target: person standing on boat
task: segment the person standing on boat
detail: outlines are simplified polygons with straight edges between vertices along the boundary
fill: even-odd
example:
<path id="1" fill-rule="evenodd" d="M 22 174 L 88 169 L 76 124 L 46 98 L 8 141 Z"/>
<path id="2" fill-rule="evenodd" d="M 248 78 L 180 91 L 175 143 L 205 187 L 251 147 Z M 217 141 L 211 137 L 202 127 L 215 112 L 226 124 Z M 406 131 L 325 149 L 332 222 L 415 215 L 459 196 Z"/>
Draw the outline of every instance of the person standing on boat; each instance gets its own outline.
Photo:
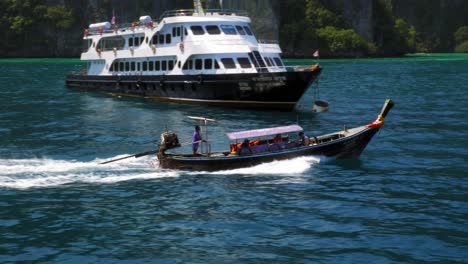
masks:
<path id="1" fill-rule="evenodd" d="M 197 153 L 200 141 L 201 142 L 205 142 L 202 138 L 200 132 L 200 126 L 196 125 L 195 128 L 195 130 L 193 134 L 192 141 L 192 148 L 194 157 L 196 154 L 197 156 Z"/>
<path id="2" fill-rule="evenodd" d="M 300 141 L 301 145 L 306 146 L 307 146 L 311 143 L 310 142 L 309 138 L 305 135 L 303 131 L 302 131 L 300 132 L 299 133 Z"/>

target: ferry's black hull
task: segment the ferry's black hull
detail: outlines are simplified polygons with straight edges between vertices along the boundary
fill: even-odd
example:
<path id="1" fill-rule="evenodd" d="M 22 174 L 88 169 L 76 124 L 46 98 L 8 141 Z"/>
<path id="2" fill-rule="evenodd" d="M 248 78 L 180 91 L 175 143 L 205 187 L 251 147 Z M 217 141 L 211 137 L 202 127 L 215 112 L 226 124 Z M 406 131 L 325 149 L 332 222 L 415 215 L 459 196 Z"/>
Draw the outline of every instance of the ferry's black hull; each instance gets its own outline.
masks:
<path id="1" fill-rule="evenodd" d="M 349 136 L 338 139 L 328 142 L 314 145 L 282 150 L 273 152 L 256 154 L 241 156 L 211 157 L 196 157 L 182 156 L 163 154 L 158 155 L 159 164 L 160 168 L 169 169 L 207 171 L 212 171 L 232 169 L 255 166 L 256 165 L 277 160 L 281 160 L 304 156 L 320 156 L 331 157 L 339 159 L 348 158 L 358 158 L 372 138 L 379 130 L 381 126 L 371 127 L 364 126 L 360 131 Z"/>
<path id="2" fill-rule="evenodd" d="M 71 74 L 67 76 L 66 82 L 67 86 L 92 91 L 98 91 L 116 94 L 133 95 L 156 99 L 183 103 L 202 104 L 227 107 L 244 108 L 261 108 L 285 110 L 293 110 L 296 104 L 312 83 L 320 74 L 322 68 L 318 67 L 314 70 L 310 70 L 276 73 L 253 73 L 231 74 L 201 75 L 131 76 L 98 76 Z"/>

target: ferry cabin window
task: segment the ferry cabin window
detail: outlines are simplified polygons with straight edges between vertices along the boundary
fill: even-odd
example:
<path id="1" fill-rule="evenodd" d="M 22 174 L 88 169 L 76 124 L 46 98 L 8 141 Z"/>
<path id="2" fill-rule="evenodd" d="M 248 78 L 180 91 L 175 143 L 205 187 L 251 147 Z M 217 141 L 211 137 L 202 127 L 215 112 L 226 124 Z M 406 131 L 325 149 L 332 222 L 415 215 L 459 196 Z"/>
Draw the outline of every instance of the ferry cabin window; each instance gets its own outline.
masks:
<path id="1" fill-rule="evenodd" d="M 222 58 L 221 61 L 226 69 L 231 69 L 236 68 L 236 66 L 233 59 L 231 58 Z"/>
<path id="2" fill-rule="evenodd" d="M 87 52 L 89 49 L 91 45 L 92 41 L 91 39 L 86 39 L 82 41 L 82 52 Z"/>
<path id="3" fill-rule="evenodd" d="M 149 71 L 154 71 L 154 62 L 153 61 L 149 61 Z"/>
<path id="4" fill-rule="evenodd" d="M 151 43 L 155 45 L 158 44 L 158 37 L 159 35 L 158 34 L 154 34 L 152 38 L 152 42 Z"/>
<path id="5" fill-rule="evenodd" d="M 140 71 L 141 69 L 140 65 L 142 64 L 139 62 L 135 63 L 137 64 L 137 71 Z"/>
<path id="6" fill-rule="evenodd" d="M 246 35 L 246 33 L 243 27 L 241 26 L 236 26 L 236 28 L 239 34 L 242 35 Z"/>
<path id="7" fill-rule="evenodd" d="M 204 35 L 205 33 L 202 27 L 200 26 L 191 26 L 191 30 L 194 35 Z"/>
<path id="8" fill-rule="evenodd" d="M 193 69 L 193 60 L 189 60 L 188 63 L 188 69 L 191 69 L 189 70 Z"/>
<path id="9" fill-rule="evenodd" d="M 129 40 L 129 47 L 130 47 L 134 46 L 133 42 L 133 38 L 129 38 L 128 42 Z"/>
<path id="10" fill-rule="evenodd" d="M 180 27 L 173 27 L 172 30 L 172 37 L 180 37 Z"/>
<path id="11" fill-rule="evenodd" d="M 237 33 L 234 27 L 235 26 L 229 25 L 221 25 L 221 28 L 223 32 L 227 35 L 236 35 Z"/>
<path id="12" fill-rule="evenodd" d="M 119 69 L 120 71 L 124 71 L 125 67 L 124 69 L 124 62 L 119 62 Z"/>
<path id="13" fill-rule="evenodd" d="M 204 69 L 209 70 L 207 69 L 212 69 L 213 67 L 212 59 L 205 59 L 204 62 Z"/>
<path id="14" fill-rule="evenodd" d="M 265 60 L 267 64 L 269 67 L 273 66 L 272 63 L 271 59 L 269 57 L 265 57 Z"/>
<path id="15" fill-rule="evenodd" d="M 126 72 L 130 71 L 130 63 L 129 62 L 125 62 L 125 71 L 128 71 Z"/>
<path id="16" fill-rule="evenodd" d="M 166 43 L 169 44 L 171 43 L 171 34 L 166 34 Z"/>
<path id="17" fill-rule="evenodd" d="M 168 60 L 168 70 L 171 70 L 169 71 L 173 70 L 174 66 L 174 61 L 170 60 L 169 62 Z"/>
<path id="18" fill-rule="evenodd" d="M 187 36 L 188 34 L 187 28 L 184 27 L 184 35 Z"/>
<path id="19" fill-rule="evenodd" d="M 220 66 L 217 60 L 215 59 L 214 58 L 214 63 L 215 69 L 220 69 Z"/>
<path id="20" fill-rule="evenodd" d="M 135 46 L 139 46 L 140 44 L 140 39 L 139 38 L 135 38 L 134 41 Z"/>
<path id="21" fill-rule="evenodd" d="M 183 66 L 183 70 L 188 70 L 188 61 L 186 61 Z"/>
<path id="22" fill-rule="evenodd" d="M 165 38 L 163 34 L 160 34 L 159 37 L 159 44 L 164 44 L 164 40 Z"/>
<path id="23" fill-rule="evenodd" d="M 248 26 L 244 26 L 244 29 L 247 34 L 251 36 L 253 35 L 252 31 L 251 30 Z"/>
<path id="24" fill-rule="evenodd" d="M 274 68 L 275 64 L 274 58 L 270 57 L 267 59 L 269 59 L 271 63 L 271 67 L 272 65 Z"/>
<path id="25" fill-rule="evenodd" d="M 208 33 L 208 34 L 212 35 L 216 35 L 221 33 L 219 27 L 215 25 L 210 25 L 205 27 Z"/>
<path id="26" fill-rule="evenodd" d="M 284 66 L 280 58 L 276 57 L 275 56 L 274 61 L 275 61 L 277 66 L 279 67 L 283 67 Z"/>
<path id="27" fill-rule="evenodd" d="M 142 71 L 147 71 L 148 69 L 148 65 L 147 67 L 148 62 L 146 61 L 144 61 L 142 65 Z"/>
<path id="28" fill-rule="evenodd" d="M 155 69 L 156 71 L 160 71 L 160 61 L 156 61 L 155 65 Z"/>
<path id="29" fill-rule="evenodd" d="M 249 59 L 246 57 L 242 57 L 244 58 L 238 58 L 237 60 L 239 63 L 242 69 L 243 68 L 251 68 L 251 64 Z"/>
<path id="30" fill-rule="evenodd" d="M 202 70 L 202 65 L 203 67 L 202 63 L 202 59 L 196 59 L 195 62 L 195 69 L 198 70 Z"/>
<path id="31" fill-rule="evenodd" d="M 135 62 L 131 62 L 131 71 L 135 71 L 136 67 L 135 69 Z"/>
<path id="32" fill-rule="evenodd" d="M 120 49 L 124 49 L 123 48 L 125 44 L 125 40 L 123 37 L 119 36 L 115 36 L 111 37 L 107 37 L 100 39 L 97 45 L 96 49 L 101 49 L 102 51 L 111 50 L 114 48 Z"/>
<path id="33" fill-rule="evenodd" d="M 166 71 L 167 70 L 167 66 L 166 61 L 161 61 L 162 67 L 161 66 L 162 70 L 162 71 Z"/>

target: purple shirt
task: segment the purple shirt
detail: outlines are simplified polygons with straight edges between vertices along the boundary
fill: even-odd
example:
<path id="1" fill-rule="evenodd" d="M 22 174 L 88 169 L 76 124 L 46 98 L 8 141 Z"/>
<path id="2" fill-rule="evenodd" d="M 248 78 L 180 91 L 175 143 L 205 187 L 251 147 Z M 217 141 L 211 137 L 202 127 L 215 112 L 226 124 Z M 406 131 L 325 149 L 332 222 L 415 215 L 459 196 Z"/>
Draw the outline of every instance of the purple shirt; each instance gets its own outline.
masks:
<path id="1" fill-rule="evenodd" d="M 195 153 L 198 149 L 199 143 L 196 141 L 200 141 L 201 139 L 201 137 L 198 131 L 195 131 L 193 134 L 192 142 L 197 142 L 198 143 L 193 143 L 192 145 L 192 149 Z"/>

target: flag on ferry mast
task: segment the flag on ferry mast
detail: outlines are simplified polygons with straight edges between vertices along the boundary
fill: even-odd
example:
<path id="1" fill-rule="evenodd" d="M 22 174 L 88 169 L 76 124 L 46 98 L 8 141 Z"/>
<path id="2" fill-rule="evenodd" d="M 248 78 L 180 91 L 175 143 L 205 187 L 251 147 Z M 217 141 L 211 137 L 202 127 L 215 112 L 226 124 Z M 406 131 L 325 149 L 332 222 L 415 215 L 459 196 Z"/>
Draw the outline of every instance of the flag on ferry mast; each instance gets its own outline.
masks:
<path id="1" fill-rule="evenodd" d="M 313 57 L 318 58 L 319 56 L 319 49 L 318 49 L 313 53 Z"/>

